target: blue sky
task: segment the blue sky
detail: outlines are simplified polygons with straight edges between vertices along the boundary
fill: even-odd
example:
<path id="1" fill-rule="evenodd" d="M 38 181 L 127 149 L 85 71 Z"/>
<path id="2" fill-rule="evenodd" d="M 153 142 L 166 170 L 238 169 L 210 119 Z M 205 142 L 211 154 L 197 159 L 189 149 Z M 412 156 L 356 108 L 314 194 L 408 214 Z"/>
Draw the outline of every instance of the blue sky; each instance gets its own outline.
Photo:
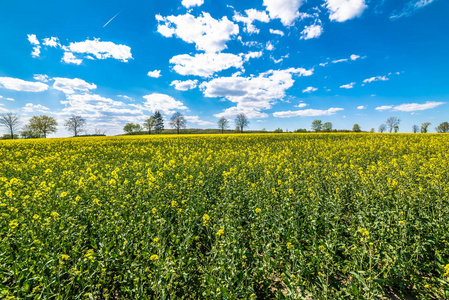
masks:
<path id="1" fill-rule="evenodd" d="M 360 124 L 363 130 L 376 129 L 391 115 L 401 118 L 400 132 L 411 132 L 412 125 L 430 121 L 432 129 L 443 121 L 448 121 L 449 47 L 449 2 L 442 0 L 323 0 L 319 1 L 287 0 L 221 1 L 213 0 L 139 1 L 18 1 L 0 1 L 0 37 L 2 41 L 0 60 L 0 113 L 10 111 L 18 112 L 24 124 L 33 115 L 45 114 L 54 116 L 60 123 L 58 133 L 51 136 L 69 136 L 62 123 L 72 114 L 84 116 L 88 122 L 88 133 L 99 127 L 109 135 L 121 133 L 124 123 L 133 122 L 140 123 L 155 110 L 161 110 L 167 120 L 176 110 L 186 115 L 189 128 L 214 128 L 222 115 L 233 121 L 237 113 L 244 112 L 250 117 L 249 129 L 286 129 L 309 128 L 314 119 L 332 122 L 336 129 L 351 129 L 354 123 Z"/>

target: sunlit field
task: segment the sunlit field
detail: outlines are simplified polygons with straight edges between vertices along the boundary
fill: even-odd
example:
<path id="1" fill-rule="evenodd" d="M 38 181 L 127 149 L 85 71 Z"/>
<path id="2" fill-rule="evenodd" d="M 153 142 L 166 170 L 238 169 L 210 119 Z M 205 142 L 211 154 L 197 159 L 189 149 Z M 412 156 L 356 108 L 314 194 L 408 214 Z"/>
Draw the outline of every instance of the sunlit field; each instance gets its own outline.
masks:
<path id="1" fill-rule="evenodd" d="M 236 134 L 230 135 L 116 137 L 0 141 L 0 297 L 27 299 L 143 299 L 147 298 L 268 299 L 276 298 L 311 299 L 351 299 L 398 298 L 441 299 L 449 297 L 449 136 L 442 134 Z"/>

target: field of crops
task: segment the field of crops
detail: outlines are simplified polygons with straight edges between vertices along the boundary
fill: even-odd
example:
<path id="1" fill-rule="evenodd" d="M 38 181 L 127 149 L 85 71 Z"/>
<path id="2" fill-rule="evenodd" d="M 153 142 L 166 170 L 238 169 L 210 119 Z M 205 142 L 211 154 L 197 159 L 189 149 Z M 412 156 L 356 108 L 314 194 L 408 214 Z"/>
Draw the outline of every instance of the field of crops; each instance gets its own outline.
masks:
<path id="1" fill-rule="evenodd" d="M 41 299 L 141 299 L 148 298 L 269 299 L 273 298 L 320 299 L 351 299 L 396 298 L 440 299 L 449 297 L 449 136 L 442 134 L 250 134 L 242 135 L 119 137 L 9 141 L 0 142 L 0 298 Z"/>

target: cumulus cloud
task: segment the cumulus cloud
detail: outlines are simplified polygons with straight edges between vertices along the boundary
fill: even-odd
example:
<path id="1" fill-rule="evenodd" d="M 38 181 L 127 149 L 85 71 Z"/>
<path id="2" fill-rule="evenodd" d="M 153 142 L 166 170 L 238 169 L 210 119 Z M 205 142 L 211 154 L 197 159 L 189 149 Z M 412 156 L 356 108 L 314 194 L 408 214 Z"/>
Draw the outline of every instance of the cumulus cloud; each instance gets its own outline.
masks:
<path id="1" fill-rule="evenodd" d="M 261 57 L 261 52 L 251 52 L 247 54 L 241 54 L 237 55 L 229 53 L 200 53 L 193 56 L 185 54 L 175 56 L 170 59 L 170 63 L 174 65 L 173 68 L 179 75 L 194 75 L 202 77 L 209 77 L 218 72 L 224 70 L 231 68 L 241 68 L 244 62 L 251 58 Z"/>
<path id="2" fill-rule="evenodd" d="M 244 23 L 244 31 L 250 34 L 254 33 L 258 33 L 261 31 L 253 25 L 254 21 L 258 21 L 262 22 L 267 23 L 270 21 L 270 17 L 268 15 L 265 11 L 259 11 L 255 9 L 248 9 L 244 11 L 246 15 L 245 17 L 237 12 L 236 11 L 233 17 L 233 21 L 240 22 Z"/>
<path id="3" fill-rule="evenodd" d="M 392 109 L 393 107 L 393 105 L 385 105 L 377 107 L 374 109 L 380 111 Z"/>
<path id="4" fill-rule="evenodd" d="M 187 110 L 188 108 L 181 102 L 168 95 L 164 94 L 156 93 L 145 95 L 143 98 L 147 101 L 142 106 L 147 110 L 153 112 L 157 110 L 161 111 L 164 114 L 173 114 L 177 110 Z"/>
<path id="5" fill-rule="evenodd" d="M 50 79 L 48 75 L 40 74 L 34 74 L 33 79 L 34 79 L 38 81 L 44 82 L 48 82 L 51 78 Z"/>
<path id="6" fill-rule="evenodd" d="M 301 39 L 308 40 L 308 39 L 317 38 L 321 35 L 323 31 L 323 27 L 320 25 L 316 25 L 316 24 L 314 25 L 306 26 L 304 30 L 301 33 Z"/>
<path id="7" fill-rule="evenodd" d="M 224 116 L 230 116 L 235 113 L 244 112 L 251 118 L 256 118 L 267 117 L 268 115 L 260 111 L 270 109 L 274 102 L 285 97 L 285 93 L 294 83 L 293 75 L 300 76 L 309 76 L 313 74 L 313 70 L 308 70 L 301 68 L 290 68 L 285 70 L 273 70 L 263 73 L 256 77 L 244 77 L 238 76 L 214 78 L 211 81 L 202 83 L 200 87 L 205 97 L 215 97 L 224 98 L 234 103 L 237 103 L 237 106 L 229 108 L 222 113 L 214 115 L 219 117 Z"/>
<path id="8" fill-rule="evenodd" d="M 329 11 L 330 15 L 329 18 L 333 21 L 342 22 L 358 17 L 360 17 L 367 6 L 365 3 L 365 0 L 326 0 L 326 7 Z"/>
<path id="9" fill-rule="evenodd" d="M 82 63 L 82 59 L 79 59 L 75 57 L 73 53 L 69 52 L 65 52 L 62 59 L 60 60 L 68 64 L 73 64 L 80 65 Z"/>
<path id="10" fill-rule="evenodd" d="M 354 61 L 360 58 L 360 56 L 358 55 L 352 54 L 350 57 L 351 60 Z"/>
<path id="11" fill-rule="evenodd" d="M 159 70 L 152 70 L 154 71 L 149 71 L 147 74 L 147 76 L 154 78 L 158 78 L 161 77 L 161 71 Z"/>
<path id="12" fill-rule="evenodd" d="M 340 86 L 340 88 L 348 89 L 352 89 L 354 87 L 355 83 L 356 82 L 351 82 L 351 83 L 343 85 Z"/>
<path id="13" fill-rule="evenodd" d="M 72 94 L 76 92 L 88 92 L 89 90 L 96 89 L 97 87 L 94 83 L 90 84 L 83 80 L 78 78 L 71 79 L 69 78 L 64 78 L 57 77 L 53 78 L 54 81 L 53 88 L 57 90 L 61 91 L 66 94 Z"/>
<path id="14" fill-rule="evenodd" d="M 204 2 L 204 0 L 182 0 L 181 4 L 185 7 L 188 8 L 195 7 L 193 6 L 198 6 L 198 7 L 202 5 Z"/>
<path id="15" fill-rule="evenodd" d="M 390 19 L 394 20 L 399 18 L 408 16 L 410 15 L 417 10 L 430 4 L 435 1 L 433 0 L 413 0 L 409 2 L 405 5 L 405 7 L 400 11 L 395 11 L 390 17 Z"/>
<path id="16" fill-rule="evenodd" d="M 307 87 L 307 88 L 302 90 L 303 93 L 310 93 L 318 90 L 319 89 L 311 86 Z"/>
<path id="17" fill-rule="evenodd" d="M 197 124 L 201 126 L 212 125 L 214 125 L 214 123 L 208 121 L 204 121 L 199 119 L 199 116 L 185 116 L 185 118 L 187 121 L 188 122 Z"/>
<path id="18" fill-rule="evenodd" d="M 305 103 L 301 103 L 303 102 L 299 103 L 299 104 L 294 106 L 294 107 L 303 108 L 301 107 L 305 107 L 308 105 Z"/>
<path id="19" fill-rule="evenodd" d="M 280 19 L 281 23 L 285 26 L 292 26 L 296 19 L 300 17 L 299 8 L 302 4 L 304 0 L 263 0 L 263 4 L 268 12 L 271 19 Z"/>
<path id="20" fill-rule="evenodd" d="M 387 81 L 390 79 L 385 76 L 377 76 L 369 78 L 368 78 L 364 80 L 363 79 L 363 83 L 370 83 L 376 81 Z"/>
<path id="21" fill-rule="evenodd" d="M 23 107 L 23 111 L 25 112 L 29 112 L 31 113 L 38 112 L 46 113 L 50 112 L 50 109 L 47 107 L 40 104 L 34 105 L 36 104 L 28 103 Z"/>
<path id="22" fill-rule="evenodd" d="M 30 44 L 35 45 L 39 45 L 40 43 L 35 34 L 28 34 L 27 36 L 28 38 L 28 42 L 29 40 Z"/>
<path id="23" fill-rule="evenodd" d="M 284 32 L 280 30 L 275 30 L 271 29 L 268 31 L 272 34 L 281 35 L 279 36 L 284 36 Z"/>
<path id="24" fill-rule="evenodd" d="M 49 38 L 44 38 L 43 43 L 43 45 L 56 48 L 56 47 L 60 46 L 59 39 L 56 37 L 51 37 Z"/>
<path id="25" fill-rule="evenodd" d="M 0 86 L 7 89 L 19 91 L 32 92 L 40 92 L 44 91 L 48 89 L 48 85 L 44 83 L 40 82 L 36 82 L 26 81 L 20 79 L 8 77 L 0 77 Z"/>
<path id="26" fill-rule="evenodd" d="M 88 40 L 80 42 L 73 42 L 66 46 L 63 47 L 66 52 L 73 53 L 77 53 L 91 55 L 97 59 L 102 59 L 113 58 L 119 60 L 123 62 L 128 62 L 129 59 L 133 59 L 131 52 L 131 48 L 128 46 L 120 44 L 116 44 L 112 42 L 108 41 L 101 41 L 98 37 L 92 40 Z"/>
<path id="27" fill-rule="evenodd" d="M 362 105 L 357 107 L 358 110 L 362 110 L 367 108 L 368 107 Z"/>
<path id="28" fill-rule="evenodd" d="M 175 80 L 171 82 L 170 86 L 174 86 L 176 90 L 185 91 L 196 88 L 197 86 L 198 80 L 187 80 L 185 81 Z"/>
<path id="29" fill-rule="evenodd" d="M 218 52 L 228 47 L 225 44 L 234 36 L 238 35 L 239 31 L 239 27 L 225 16 L 220 20 L 212 18 L 209 13 L 203 12 L 202 15 L 196 18 L 192 15 L 188 13 L 183 15 L 162 17 L 162 16 L 156 14 L 156 18 L 159 23 L 157 30 L 159 33 L 166 37 L 176 36 L 186 42 L 195 44 L 197 50 L 202 50 L 206 52 Z"/>
<path id="30" fill-rule="evenodd" d="M 407 112 L 420 111 L 434 108 L 439 106 L 445 104 L 445 102 L 428 101 L 422 104 L 416 103 L 407 103 L 395 106 L 393 108 L 394 111 L 400 111 Z"/>
<path id="31" fill-rule="evenodd" d="M 326 110 L 314 109 L 310 109 L 291 111 L 282 111 L 273 113 L 274 118 L 275 117 L 282 118 L 286 118 L 300 116 L 304 117 L 313 116 L 326 116 L 333 115 L 340 111 L 345 110 L 342 108 L 330 108 Z"/>

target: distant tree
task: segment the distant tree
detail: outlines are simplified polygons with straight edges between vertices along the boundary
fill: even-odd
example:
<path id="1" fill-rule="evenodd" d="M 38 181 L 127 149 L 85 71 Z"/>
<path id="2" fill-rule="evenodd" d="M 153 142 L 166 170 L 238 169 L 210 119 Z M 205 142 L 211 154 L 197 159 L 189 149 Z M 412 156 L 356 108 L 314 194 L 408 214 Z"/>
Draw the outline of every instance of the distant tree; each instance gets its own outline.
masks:
<path id="1" fill-rule="evenodd" d="M 33 132 L 37 134 L 41 137 L 47 138 L 47 134 L 54 133 L 58 130 L 57 129 L 58 124 L 55 118 L 44 115 L 40 115 L 42 116 L 33 116 L 29 121 L 28 128 Z"/>
<path id="2" fill-rule="evenodd" d="M 156 122 L 156 120 L 154 116 L 150 116 L 149 118 L 145 120 L 143 126 L 148 132 L 148 134 L 151 134 L 151 131 L 155 128 Z"/>
<path id="3" fill-rule="evenodd" d="M 172 115 L 170 124 L 172 128 L 176 129 L 178 134 L 180 133 L 180 129 L 182 129 L 186 128 L 187 124 L 187 122 L 185 118 L 180 112 L 177 112 Z"/>
<path id="4" fill-rule="evenodd" d="M 100 136 L 104 136 L 106 135 L 106 131 L 100 128 L 96 127 L 94 130 L 94 135 Z"/>
<path id="5" fill-rule="evenodd" d="M 18 115 L 14 113 L 9 112 L 1 115 L 0 116 L 0 124 L 8 129 L 10 136 L 11 139 L 14 139 L 14 132 L 17 128 L 18 126 L 20 121 Z"/>
<path id="6" fill-rule="evenodd" d="M 370 133 L 375 133 L 375 128 L 371 128 Z"/>
<path id="7" fill-rule="evenodd" d="M 308 132 L 307 129 L 305 129 L 299 128 L 301 129 L 297 129 L 293 132 L 298 133 L 307 133 Z"/>
<path id="8" fill-rule="evenodd" d="M 354 132 L 361 132 L 361 128 L 359 124 L 354 124 L 352 130 Z"/>
<path id="9" fill-rule="evenodd" d="M 399 128 L 398 126 L 400 122 L 400 121 L 401 120 L 396 117 L 391 117 L 386 120 L 386 124 L 389 129 L 390 134 L 396 126 Z"/>
<path id="10" fill-rule="evenodd" d="M 427 133 L 428 131 L 428 127 L 432 124 L 429 122 L 425 122 L 421 124 L 421 133 Z"/>
<path id="11" fill-rule="evenodd" d="M 381 133 L 383 133 L 386 129 L 386 125 L 385 124 L 381 124 L 379 127 L 378 131 Z"/>
<path id="12" fill-rule="evenodd" d="M 442 122 L 440 125 L 435 128 L 435 130 L 439 133 L 448 133 L 449 131 L 449 123 L 447 122 Z"/>
<path id="13" fill-rule="evenodd" d="M 123 130 L 124 132 L 129 134 L 130 133 L 142 131 L 142 128 L 140 124 L 131 123 L 127 123 L 123 128 Z"/>
<path id="14" fill-rule="evenodd" d="M 243 133 L 245 127 L 248 127 L 249 123 L 250 123 L 247 116 L 242 112 L 237 115 L 235 121 L 236 124 L 239 128 L 241 133 Z"/>
<path id="15" fill-rule="evenodd" d="M 76 138 L 79 134 L 84 128 L 86 124 L 86 120 L 80 116 L 72 115 L 74 116 L 69 117 L 65 122 L 65 126 L 67 129 L 69 131 L 73 133 Z"/>
<path id="16" fill-rule="evenodd" d="M 282 129 L 278 127 L 278 128 L 273 131 L 273 133 L 283 133 L 283 129 Z"/>
<path id="17" fill-rule="evenodd" d="M 417 125 L 413 125 L 412 127 L 413 133 L 417 133 L 419 130 L 419 126 Z"/>
<path id="18" fill-rule="evenodd" d="M 394 133 L 397 133 L 399 131 L 399 127 L 397 124 L 394 128 Z"/>
<path id="19" fill-rule="evenodd" d="M 224 130 L 229 128 L 229 120 L 224 117 L 221 117 L 218 122 L 218 128 L 221 129 L 223 135 L 224 131 Z"/>
<path id="20" fill-rule="evenodd" d="M 332 131 L 333 126 L 331 122 L 325 122 L 323 125 L 322 130 L 325 131 L 329 132 Z"/>
<path id="21" fill-rule="evenodd" d="M 238 133 L 240 132 L 240 127 L 237 125 L 235 129 L 235 132 Z"/>
<path id="22" fill-rule="evenodd" d="M 22 127 L 22 130 L 20 134 L 22 138 L 27 139 L 35 138 L 39 138 L 41 137 L 39 133 L 33 130 L 28 126 L 30 125 L 26 125 Z"/>
<path id="23" fill-rule="evenodd" d="M 322 129 L 322 121 L 317 119 L 312 122 L 311 129 L 316 132 L 323 130 Z"/>
<path id="24" fill-rule="evenodd" d="M 164 128 L 164 123 L 163 118 L 160 112 L 156 110 L 153 116 L 155 120 L 155 125 L 154 129 L 156 133 L 161 133 Z"/>
<path id="25" fill-rule="evenodd" d="M 1 138 L 0 136 L 0 140 L 7 140 L 11 139 L 11 135 L 8 133 L 9 134 L 4 134 Z M 13 139 L 17 139 L 20 137 L 16 134 L 14 134 L 13 137 Z"/>

